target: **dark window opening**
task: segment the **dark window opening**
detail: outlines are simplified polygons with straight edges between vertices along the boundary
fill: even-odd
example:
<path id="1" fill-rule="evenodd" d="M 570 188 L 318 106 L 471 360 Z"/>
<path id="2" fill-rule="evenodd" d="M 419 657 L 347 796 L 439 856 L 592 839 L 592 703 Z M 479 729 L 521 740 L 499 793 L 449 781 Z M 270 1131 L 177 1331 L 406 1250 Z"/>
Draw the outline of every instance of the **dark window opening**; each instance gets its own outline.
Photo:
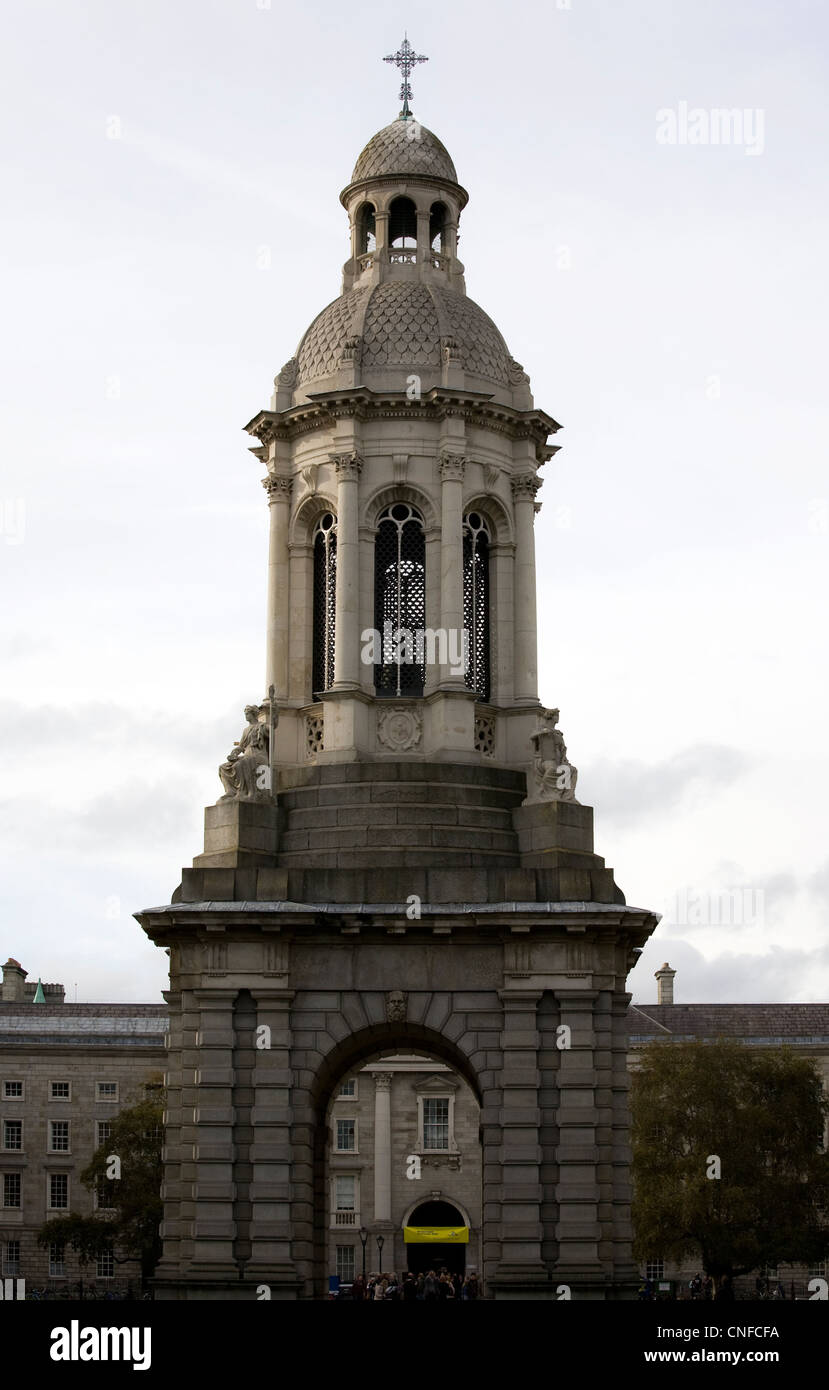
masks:
<path id="1" fill-rule="evenodd" d="M 490 628 L 489 605 L 489 534 L 486 521 L 479 513 L 471 512 L 465 518 L 463 532 L 463 594 L 465 639 L 467 644 L 465 683 L 482 702 L 490 698 Z"/>
<path id="2" fill-rule="evenodd" d="M 445 250 L 445 233 L 447 214 L 447 209 L 444 203 L 438 202 L 432 205 L 430 212 L 430 228 L 429 233 L 431 250 L 442 254 Z"/>
<path id="3" fill-rule="evenodd" d="M 417 233 L 417 217 L 415 205 L 409 198 L 400 197 L 393 200 L 389 210 L 389 243 L 391 248 L 415 248 Z"/>
<path id="4" fill-rule="evenodd" d="M 359 255 L 365 254 L 376 249 L 376 229 L 375 210 L 373 206 L 367 203 L 360 208 L 357 217 L 357 246 Z"/>
<path id="5" fill-rule="evenodd" d="M 375 627 L 379 635 L 381 660 L 375 663 L 375 691 L 379 698 L 397 698 L 403 695 L 422 696 L 425 683 L 425 538 L 422 519 L 415 509 L 404 503 L 391 505 L 382 513 L 378 523 L 375 545 Z"/>
<path id="6" fill-rule="evenodd" d="M 325 513 L 317 523 L 314 536 L 313 655 L 312 691 L 315 697 L 319 692 L 329 689 L 333 683 L 335 671 L 336 574 L 336 519 L 331 513 Z"/>

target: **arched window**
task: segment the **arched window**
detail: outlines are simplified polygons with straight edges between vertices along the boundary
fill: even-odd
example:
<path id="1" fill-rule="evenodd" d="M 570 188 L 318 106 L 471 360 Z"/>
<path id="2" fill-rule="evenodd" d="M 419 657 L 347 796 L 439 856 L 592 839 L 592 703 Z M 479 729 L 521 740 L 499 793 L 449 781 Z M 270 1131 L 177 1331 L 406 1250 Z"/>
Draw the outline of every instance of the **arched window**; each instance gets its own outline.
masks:
<path id="1" fill-rule="evenodd" d="M 416 248 L 417 224 L 417 217 L 415 204 L 409 198 L 403 197 L 393 199 L 389 209 L 389 244 L 391 248 Z"/>
<path id="2" fill-rule="evenodd" d="M 376 233 L 375 208 L 369 203 L 364 203 L 357 213 L 357 254 L 362 255 L 376 250 Z"/>
<path id="3" fill-rule="evenodd" d="M 479 700 L 487 701 L 490 696 L 489 530 L 487 523 L 482 514 L 472 511 L 465 516 L 463 530 L 463 588 L 464 626 L 468 648 L 468 657 L 465 681 L 467 687 L 474 691 Z"/>
<path id="4" fill-rule="evenodd" d="M 375 626 L 380 636 L 381 661 L 375 664 L 375 690 L 378 697 L 422 696 L 425 682 L 425 537 L 422 516 L 407 503 L 396 503 L 385 509 L 378 520 L 375 544 Z"/>
<path id="5" fill-rule="evenodd" d="M 334 680 L 336 569 L 336 518 L 329 512 L 320 517 L 315 528 L 313 544 L 314 572 L 313 623 L 313 667 L 312 692 L 314 696 L 330 688 Z"/>
<path id="6" fill-rule="evenodd" d="M 445 249 L 445 231 L 447 215 L 446 205 L 441 202 L 435 202 L 430 209 L 430 248 L 437 253 L 443 253 Z"/>

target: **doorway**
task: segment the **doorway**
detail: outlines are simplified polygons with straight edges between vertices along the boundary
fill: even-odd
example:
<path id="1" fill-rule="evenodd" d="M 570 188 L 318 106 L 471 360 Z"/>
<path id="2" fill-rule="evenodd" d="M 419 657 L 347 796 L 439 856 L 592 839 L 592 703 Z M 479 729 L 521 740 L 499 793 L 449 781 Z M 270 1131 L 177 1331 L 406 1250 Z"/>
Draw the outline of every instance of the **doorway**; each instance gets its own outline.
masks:
<path id="1" fill-rule="evenodd" d="M 463 1278 L 465 1274 L 467 1244 L 459 1242 L 422 1241 L 406 1243 L 409 1271 L 415 1275 L 433 1270 L 439 1274 L 444 1268 L 450 1273 L 457 1273 Z M 451 1203 L 433 1200 L 423 1203 L 412 1213 L 408 1223 L 410 1227 L 431 1228 L 466 1228 L 466 1224 L 460 1211 Z"/>

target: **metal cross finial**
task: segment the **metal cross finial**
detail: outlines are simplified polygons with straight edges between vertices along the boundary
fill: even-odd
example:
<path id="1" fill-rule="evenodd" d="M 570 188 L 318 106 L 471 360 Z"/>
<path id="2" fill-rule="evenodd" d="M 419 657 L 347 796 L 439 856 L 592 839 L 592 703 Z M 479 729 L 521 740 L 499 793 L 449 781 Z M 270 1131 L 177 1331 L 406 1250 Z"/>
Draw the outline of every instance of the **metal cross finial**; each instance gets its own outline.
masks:
<path id="1" fill-rule="evenodd" d="M 405 35 L 404 41 L 396 54 L 384 57 L 384 61 L 397 65 L 401 70 L 403 80 L 400 92 L 400 97 L 403 102 L 402 118 L 406 118 L 410 115 L 409 102 L 412 98 L 412 93 L 409 81 L 409 76 L 412 69 L 416 64 L 428 61 L 428 57 L 417 54 Z"/>

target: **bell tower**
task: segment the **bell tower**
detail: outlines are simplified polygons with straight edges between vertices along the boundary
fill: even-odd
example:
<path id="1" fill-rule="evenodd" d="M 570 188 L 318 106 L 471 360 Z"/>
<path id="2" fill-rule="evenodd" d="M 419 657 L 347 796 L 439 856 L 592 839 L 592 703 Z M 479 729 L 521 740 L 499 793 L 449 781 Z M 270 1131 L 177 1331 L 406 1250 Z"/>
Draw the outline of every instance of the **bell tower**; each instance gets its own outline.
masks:
<path id="1" fill-rule="evenodd" d="M 318 314 L 275 380 L 271 405 L 248 422 L 270 509 L 265 699 L 247 708 L 245 729 L 219 770 L 224 793 L 205 813 L 205 843 L 167 905 L 135 914 L 150 938 L 170 951 L 170 1051 L 165 1160 L 164 1252 L 156 1295 L 170 1298 L 251 1297 L 266 1283 L 275 1299 L 323 1297 L 329 1204 L 327 1107 L 348 1069 L 402 1050 L 438 1057 L 468 1081 L 481 1107 L 483 1282 L 495 1298 L 551 1299 L 563 1283 L 578 1298 L 631 1297 L 638 1277 L 630 1255 L 625 979 L 658 918 L 629 905 L 593 845 L 592 810 L 576 801 L 576 777 L 553 710 L 541 707 L 537 689 L 535 527 L 542 467 L 555 452 L 556 421 L 534 406 L 528 378 L 489 316 L 467 295 L 457 229 L 468 198 L 445 146 L 411 114 L 408 73 L 418 55 L 404 45 L 402 114 L 368 141 L 341 196 L 351 240 L 341 295 Z M 403 1237 L 382 1218 L 393 1268 L 404 1268 Z"/>

